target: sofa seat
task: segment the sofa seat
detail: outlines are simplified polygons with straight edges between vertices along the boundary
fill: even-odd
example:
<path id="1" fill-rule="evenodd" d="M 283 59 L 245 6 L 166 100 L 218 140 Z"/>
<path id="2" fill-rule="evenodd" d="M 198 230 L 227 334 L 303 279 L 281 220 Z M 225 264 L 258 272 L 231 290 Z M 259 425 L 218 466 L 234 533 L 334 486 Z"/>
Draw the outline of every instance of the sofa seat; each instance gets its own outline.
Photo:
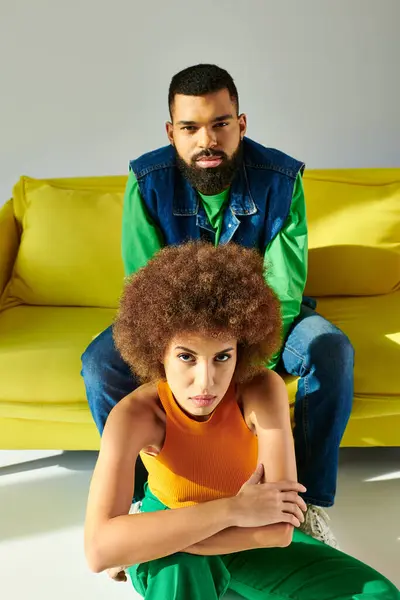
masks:
<path id="1" fill-rule="evenodd" d="M 115 309 L 99 308 L 19 306 L 0 312 L 0 448 L 89 449 L 98 448 L 98 435 L 87 404 L 83 380 L 80 375 L 80 356 L 93 338 L 111 323 L 115 314 Z"/>
<path id="2" fill-rule="evenodd" d="M 0 315 L 0 448 L 98 449 L 99 439 L 87 405 L 83 381 L 80 375 L 80 356 L 92 339 L 112 322 L 116 310 L 104 308 L 18 306 L 4 310 Z M 397 445 L 400 426 L 400 291 L 387 295 L 364 297 L 343 297 L 321 298 L 318 302 L 318 311 L 343 330 L 352 341 L 356 351 L 355 372 L 355 395 L 353 413 L 343 442 L 345 446 Z M 292 407 L 296 390 L 296 378 L 290 377 L 287 381 Z"/>
<path id="3" fill-rule="evenodd" d="M 318 311 L 330 321 L 336 325 L 351 339 L 355 349 L 355 368 L 354 372 L 355 388 L 355 400 L 353 416 L 357 418 L 370 417 L 376 417 L 383 413 L 390 415 L 400 414 L 400 291 L 385 295 L 366 297 L 347 297 L 323 298 L 318 301 Z"/>
<path id="4" fill-rule="evenodd" d="M 352 341 L 355 351 L 354 386 L 354 401 L 352 415 L 342 442 L 342 446 L 397 446 L 399 442 L 400 416 L 400 291 L 385 295 L 357 297 L 335 297 L 318 299 L 318 312 L 340 328 Z M 293 411 L 294 396 L 296 391 L 296 380 L 292 377 L 288 382 L 289 394 Z"/>

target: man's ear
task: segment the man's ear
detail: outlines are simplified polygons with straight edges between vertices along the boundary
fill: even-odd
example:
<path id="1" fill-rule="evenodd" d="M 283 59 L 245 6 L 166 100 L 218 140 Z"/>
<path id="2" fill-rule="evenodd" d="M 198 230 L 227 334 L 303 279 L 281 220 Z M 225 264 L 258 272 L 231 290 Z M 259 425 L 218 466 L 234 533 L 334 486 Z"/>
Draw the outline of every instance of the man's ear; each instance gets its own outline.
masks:
<path id="1" fill-rule="evenodd" d="M 242 140 L 245 135 L 247 130 L 247 116 L 243 113 L 238 116 L 239 125 L 240 129 L 240 134 Z"/>
<path id="2" fill-rule="evenodd" d="M 174 146 L 173 127 L 173 125 L 170 121 L 166 122 L 166 131 L 169 142 Z"/>

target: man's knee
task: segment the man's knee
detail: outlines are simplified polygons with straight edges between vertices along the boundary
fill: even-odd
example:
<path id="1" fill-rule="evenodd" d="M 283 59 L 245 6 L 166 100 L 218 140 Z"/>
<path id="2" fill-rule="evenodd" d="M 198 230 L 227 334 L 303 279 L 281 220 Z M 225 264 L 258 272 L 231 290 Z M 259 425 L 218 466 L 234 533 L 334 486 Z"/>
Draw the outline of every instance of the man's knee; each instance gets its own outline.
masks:
<path id="1" fill-rule="evenodd" d="M 331 392 L 325 395 L 325 403 L 330 397 L 335 408 L 345 419 L 350 416 L 353 404 L 354 384 L 354 349 L 348 337 L 336 327 L 332 326 L 332 330 L 325 333 L 315 339 L 313 348 L 310 354 L 311 362 L 311 370 L 316 375 L 324 389 L 328 390 Z"/>
<path id="2" fill-rule="evenodd" d="M 333 325 L 332 329 L 316 336 L 310 345 L 308 360 L 309 369 L 326 385 L 339 390 L 343 388 L 350 390 L 352 399 L 353 374 L 354 370 L 354 349 L 348 337 Z"/>
<path id="3" fill-rule="evenodd" d="M 352 371 L 354 363 L 354 349 L 348 337 L 337 327 L 316 312 L 302 319 L 296 324 L 285 343 L 283 354 L 284 365 L 288 368 L 288 372 L 302 375 L 307 375 L 310 371 L 325 370 L 336 373 L 338 369 L 343 369 L 348 372 Z M 296 373 L 296 366 L 300 372 Z M 294 366 L 294 371 L 290 369 Z"/>
<path id="4" fill-rule="evenodd" d="M 314 353 L 314 360 L 319 362 L 321 361 L 329 361 L 335 371 L 340 368 L 342 371 L 353 371 L 354 363 L 354 348 L 348 336 L 336 327 L 332 326 L 332 330 L 321 335 L 319 339 L 316 340 L 316 349 Z"/>

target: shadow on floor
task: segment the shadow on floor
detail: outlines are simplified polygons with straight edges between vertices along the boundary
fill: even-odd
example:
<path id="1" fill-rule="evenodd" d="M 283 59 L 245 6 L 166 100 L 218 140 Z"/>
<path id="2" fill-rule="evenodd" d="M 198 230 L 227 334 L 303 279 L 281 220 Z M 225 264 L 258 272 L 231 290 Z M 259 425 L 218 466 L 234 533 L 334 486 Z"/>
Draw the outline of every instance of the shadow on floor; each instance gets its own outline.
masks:
<path id="1" fill-rule="evenodd" d="M 14 539 L 54 531 L 73 526 L 83 526 L 90 479 L 97 456 L 97 452 L 67 452 L 62 454 L 16 464 L 0 468 L 0 542 L 9 539 Z M 27 452 L 23 456 L 30 456 Z"/>
<path id="2" fill-rule="evenodd" d="M 91 475 L 97 458 L 97 452 L 81 452 L 75 451 L 30 461 L 28 452 L 21 453 L 21 458 L 28 459 L 18 464 L 0 467 L 0 541 L 31 536 L 76 526 L 81 527 L 84 521 L 87 498 Z M 365 534 L 365 525 L 372 518 L 384 529 L 398 525 L 388 523 L 387 514 L 395 505 L 400 494 L 400 448 L 368 448 L 364 449 L 342 449 L 340 457 L 340 464 L 338 494 L 338 501 L 332 512 L 338 534 L 346 538 L 348 534 L 348 523 L 353 521 L 351 537 L 361 540 Z M 360 522 L 353 518 L 355 506 L 358 514 L 363 517 Z M 392 531 L 392 535 L 400 535 L 399 531 Z M 381 476 L 389 477 L 380 481 Z"/>
<path id="3" fill-rule="evenodd" d="M 0 467 L 0 477 L 4 475 L 15 474 L 49 467 L 58 466 L 75 471 L 92 471 L 99 452 L 91 451 L 69 451 L 51 456 L 29 460 L 25 460 L 19 463 Z M 23 456 L 28 456 L 28 451 L 20 451 Z"/>

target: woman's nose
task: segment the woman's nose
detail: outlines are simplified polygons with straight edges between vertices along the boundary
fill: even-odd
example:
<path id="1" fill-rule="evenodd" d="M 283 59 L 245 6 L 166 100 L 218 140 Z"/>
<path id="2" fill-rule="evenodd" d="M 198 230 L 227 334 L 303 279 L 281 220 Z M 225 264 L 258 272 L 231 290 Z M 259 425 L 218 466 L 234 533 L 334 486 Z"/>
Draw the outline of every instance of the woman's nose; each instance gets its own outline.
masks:
<path id="1" fill-rule="evenodd" d="M 212 389 L 214 384 L 215 368 L 206 361 L 197 364 L 197 385 L 199 389 L 203 394 L 209 393 Z"/>

